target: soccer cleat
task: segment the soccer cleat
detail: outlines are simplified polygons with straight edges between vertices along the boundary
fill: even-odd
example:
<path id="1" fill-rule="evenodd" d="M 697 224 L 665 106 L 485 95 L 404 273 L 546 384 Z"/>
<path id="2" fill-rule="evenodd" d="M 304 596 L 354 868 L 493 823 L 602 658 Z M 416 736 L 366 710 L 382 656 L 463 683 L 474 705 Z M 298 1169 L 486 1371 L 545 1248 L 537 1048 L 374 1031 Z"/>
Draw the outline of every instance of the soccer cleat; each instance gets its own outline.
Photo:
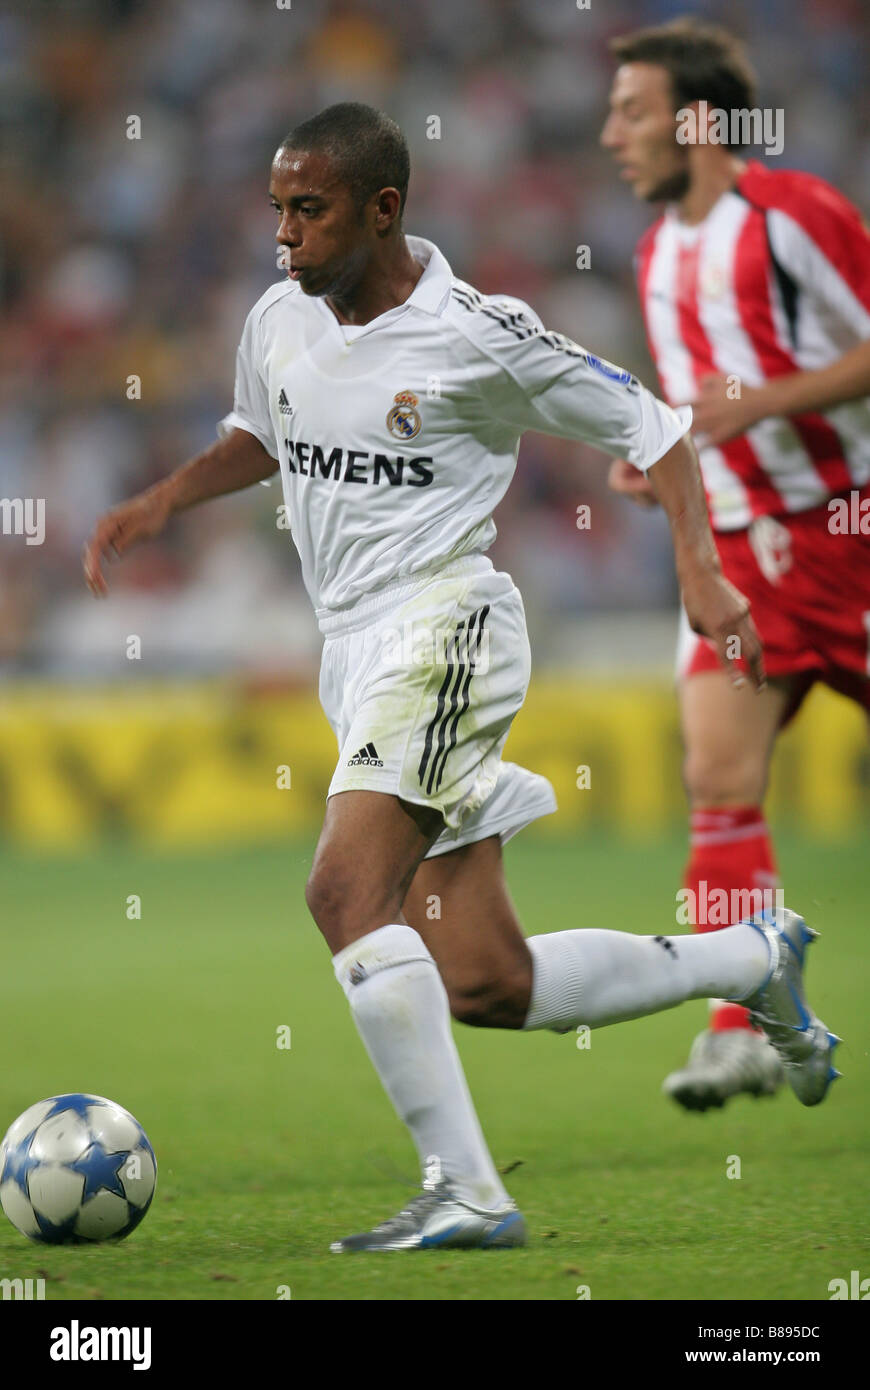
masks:
<path id="1" fill-rule="evenodd" d="M 712 1107 L 721 1107 L 733 1096 L 744 1093 L 756 1096 L 774 1094 L 784 1080 L 783 1066 L 776 1052 L 762 1034 L 747 1028 L 735 1028 L 722 1031 L 705 1030 L 694 1039 L 686 1067 L 670 1074 L 663 1083 L 663 1091 L 687 1110 L 704 1111 Z"/>
<path id="2" fill-rule="evenodd" d="M 446 1177 L 435 1181 L 425 1180 L 422 1191 L 411 1199 L 403 1210 L 368 1232 L 335 1241 L 329 1246 L 333 1253 L 375 1251 L 464 1248 L 506 1248 L 526 1244 L 526 1227 L 522 1215 L 512 1202 L 498 1212 L 481 1209 L 456 1198 Z"/>
<path id="3" fill-rule="evenodd" d="M 798 1099 L 806 1106 L 818 1104 L 824 1099 L 831 1084 L 840 1074 L 833 1066 L 833 1051 L 841 1039 L 829 1031 L 808 1006 L 803 991 L 803 969 L 806 946 L 819 935 L 795 913 L 783 908 L 775 912 L 766 911 L 752 917 L 747 923 L 765 937 L 771 950 L 771 971 L 766 981 L 753 995 L 741 1002 L 749 1009 L 752 1020 L 762 1028 L 783 1062 L 786 1078 Z"/>

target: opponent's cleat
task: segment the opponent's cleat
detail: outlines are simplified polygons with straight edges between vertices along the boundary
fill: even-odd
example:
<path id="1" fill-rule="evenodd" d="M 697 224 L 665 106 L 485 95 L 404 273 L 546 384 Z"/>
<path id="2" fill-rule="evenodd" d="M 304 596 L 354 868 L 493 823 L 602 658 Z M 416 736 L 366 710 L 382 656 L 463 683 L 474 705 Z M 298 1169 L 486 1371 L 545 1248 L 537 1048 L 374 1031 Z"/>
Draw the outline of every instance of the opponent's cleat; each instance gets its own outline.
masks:
<path id="1" fill-rule="evenodd" d="M 747 923 L 764 936 L 771 950 L 771 972 L 764 984 L 751 996 L 741 1002 L 749 1009 L 752 1020 L 761 1026 L 782 1060 L 786 1077 L 798 1099 L 805 1105 L 815 1105 L 823 1100 L 832 1082 L 838 1074 L 833 1065 L 833 1051 L 840 1041 L 814 1014 L 807 1004 L 803 990 L 803 969 L 806 946 L 819 936 L 795 913 L 783 908 L 774 912 L 765 911 L 752 917 Z"/>
<path id="2" fill-rule="evenodd" d="M 776 1052 L 762 1034 L 747 1028 L 735 1028 L 722 1031 L 705 1030 L 694 1039 L 686 1067 L 670 1074 L 663 1083 L 663 1091 L 687 1110 L 704 1111 L 712 1107 L 720 1107 L 733 1096 L 744 1093 L 756 1096 L 774 1094 L 784 1080 L 783 1066 Z"/>
<path id="3" fill-rule="evenodd" d="M 332 1253 L 457 1248 L 505 1248 L 525 1245 L 526 1227 L 522 1215 L 512 1202 L 498 1211 L 481 1209 L 457 1198 L 445 1177 L 436 1182 L 425 1182 L 422 1191 L 410 1200 L 403 1210 L 368 1232 L 335 1241 L 330 1246 Z"/>

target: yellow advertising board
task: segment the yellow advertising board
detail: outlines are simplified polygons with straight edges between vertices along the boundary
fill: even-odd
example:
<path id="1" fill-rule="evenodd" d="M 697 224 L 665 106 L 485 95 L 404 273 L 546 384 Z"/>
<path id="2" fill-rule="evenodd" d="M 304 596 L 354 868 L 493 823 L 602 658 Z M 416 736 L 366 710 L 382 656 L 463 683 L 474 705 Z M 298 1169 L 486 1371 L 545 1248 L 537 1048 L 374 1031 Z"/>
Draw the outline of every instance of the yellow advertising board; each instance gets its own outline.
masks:
<path id="1" fill-rule="evenodd" d="M 187 847 L 265 841 L 316 830 L 337 752 L 333 736 L 312 691 L 260 690 L 213 682 L 198 684 L 156 684 L 88 689 L 21 684 L 7 688 L 0 704 L 0 837 L 3 843 L 45 849 L 74 849 L 112 837 L 154 847 Z M 676 703 L 667 682 L 599 682 L 547 677 L 535 681 L 510 737 L 505 756 L 549 777 L 556 790 L 561 810 L 539 826 L 542 834 L 559 834 L 593 826 L 631 836 L 653 838 L 685 820 Z M 825 839 L 852 836 L 866 826 L 868 805 L 866 724 L 859 709 L 819 688 L 779 743 L 768 807 L 771 818 Z"/>

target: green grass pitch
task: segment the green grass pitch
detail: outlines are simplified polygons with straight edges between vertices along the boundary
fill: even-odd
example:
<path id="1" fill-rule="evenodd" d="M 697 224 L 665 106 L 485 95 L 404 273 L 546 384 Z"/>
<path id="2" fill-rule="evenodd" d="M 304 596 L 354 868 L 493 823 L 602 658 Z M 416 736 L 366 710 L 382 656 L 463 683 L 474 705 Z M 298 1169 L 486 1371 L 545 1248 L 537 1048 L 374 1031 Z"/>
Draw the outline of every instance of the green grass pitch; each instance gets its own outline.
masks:
<path id="1" fill-rule="evenodd" d="M 80 1089 L 110 1096 L 141 1119 L 157 1152 L 160 1179 L 152 1210 L 130 1240 L 114 1246 L 57 1249 L 30 1244 L 0 1217 L 0 1277 L 45 1277 L 47 1299 L 169 1299 L 274 1300 L 286 1289 L 294 1300 L 574 1300 L 586 1285 L 593 1300 L 726 1299 L 827 1299 L 830 1280 L 870 1269 L 866 1230 L 870 1079 L 866 993 L 870 962 L 865 846 L 827 846 L 779 837 L 788 897 L 824 934 L 810 954 L 809 993 L 817 1012 L 846 1039 L 837 1059 L 845 1074 L 821 1108 L 803 1109 L 788 1090 L 769 1100 L 739 1099 L 721 1112 L 686 1116 L 659 1094 L 664 1073 L 680 1063 L 706 1012 L 703 1002 L 594 1033 L 587 1051 L 569 1036 L 457 1030 L 460 1051 L 493 1153 L 529 1223 L 531 1240 L 524 1251 L 330 1256 L 329 1239 L 365 1228 L 398 1209 L 416 1176 L 411 1146 L 370 1067 L 301 896 L 312 847 L 309 843 L 217 856 L 152 857 L 122 849 L 86 858 L 45 860 L 6 853 L 2 859 L 4 938 L 0 993 L 4 1062 L 0 1076 L 0 1133 L 26 1106 L 50 1094 Z M 592 925 L 648 932 L 671 931 L 683 846 L 679 837 L 641 848 L 592 837 L 568 844 L 528 837 L 507 848 L 509 880 L 529 933 Z M 125 917 L 130 894 L 142 897 L 141 921 Z M 290 1050 L 276 1046 L 281 1027 L 292 1030 Z M 742 1176 L 726 1176 L 734 1155 Z"/>

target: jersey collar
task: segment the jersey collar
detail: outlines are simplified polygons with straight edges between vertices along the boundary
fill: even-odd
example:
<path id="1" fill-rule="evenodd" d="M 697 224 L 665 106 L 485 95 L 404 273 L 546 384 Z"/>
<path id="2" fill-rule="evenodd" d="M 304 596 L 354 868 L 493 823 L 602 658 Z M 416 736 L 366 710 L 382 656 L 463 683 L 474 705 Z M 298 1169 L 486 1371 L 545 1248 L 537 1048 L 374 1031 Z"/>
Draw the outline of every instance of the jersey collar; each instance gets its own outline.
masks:
<path id="1" fill-rule="evenodd" d="M 409 297 L 402 303 L 391 308 L 364 325 L 340 324 L 324 299 L 319 297 L 314 300 L 315 309 L 327 318 L 331 328 L 340 333 L 345 343 L 349 344 L 368 334 L 393 323 L 412 308 L 434 316 L 440 315 L 449 300 L 453 280 L 451 268 L 443 255 L 434 244 L 422 238 L 409 235 L 406 239 L 411 254 L 425 269 Z"/>
<path id="2" fill-rule="evenodd" d="M 435 245 L 424 238 L 410 235 L 405 237 L 411 254 L 425 269 L 406 303 L 432 315 L 440 315 L 449 298 L 453 279 L 451 268 L 446 259 Z"/>

